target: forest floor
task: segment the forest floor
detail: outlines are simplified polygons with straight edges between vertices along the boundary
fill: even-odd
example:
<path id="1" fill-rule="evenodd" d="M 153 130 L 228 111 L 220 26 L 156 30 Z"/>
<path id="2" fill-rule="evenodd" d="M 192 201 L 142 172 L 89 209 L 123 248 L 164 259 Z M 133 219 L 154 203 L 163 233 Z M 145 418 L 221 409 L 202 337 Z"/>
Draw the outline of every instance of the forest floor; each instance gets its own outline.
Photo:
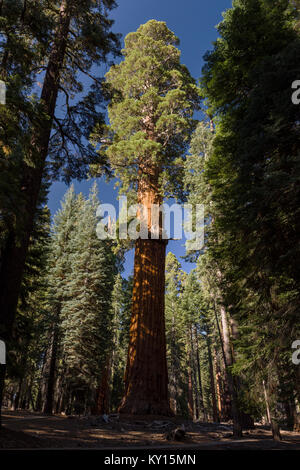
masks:
<path id="1" fill-rule="evenodd" d="M 125 448 L 170 449 L 185 449 L 189 448 L 205 450 L 215 449 L 226 450 L 232 449 L 241 450 L 245 449 L 262 450 L 300 450 L 300 434 L 282 430 L 282 439 L 280 443 L 273 441 L 270 430 L 266 427 L 257 424 L 254 429 L 244 432 L 243 438 L 238 440 L 232 440 L 232 427 L 227 424 L 205 423 L 196 423 L 178 418 L 152 417 L 148 416 L 135 418 L 127 416 L 112 416 L 107 424 L 101 417 L 68 417 L 59 415 L 49 416 L 23 411 L 9 411 L 3 410 L 3 427 L 0 431 L 0 449 L 70 449 L 79 448 L 104 449 L 109 450 Z M 166 439 L 168 432 L 173 429 L 184 425 L 185 437 L 181 442 Z"/>

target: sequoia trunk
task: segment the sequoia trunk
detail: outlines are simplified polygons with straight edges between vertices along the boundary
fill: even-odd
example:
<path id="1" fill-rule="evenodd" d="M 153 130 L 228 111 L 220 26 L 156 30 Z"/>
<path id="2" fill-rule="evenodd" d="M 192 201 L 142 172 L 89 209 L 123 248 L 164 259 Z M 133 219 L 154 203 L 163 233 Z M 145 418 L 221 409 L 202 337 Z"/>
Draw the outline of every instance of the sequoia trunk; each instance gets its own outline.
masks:
<path id="1" fill-rule="evenodd" d="M 125 379 L 125 394 L 120 407 L 120 412 L 131 414 L 142 414 L 171 415 L 168 393 L 168 380 L 166 352 L 164 305 L 165 291 L 165 258 L 167 241 L 162 238 L 161 219 L 159 223 L 159 238 L 150 240 L 151 235 L 150 231 L 153 224 L 151 209 L 152 204 L 162 204 L 158 189 L 158 183 L 159 169 L 144 162 L 140 167 L 139 176 L 138 201 L 143 207 L 138 215 L 142 221 L 142 209 L 148 235 L 148 239 L 141 237 L 135 241 L 134 278 L 129 346 Z"/>
<path id="2" fill-rule="evenodd" d="M 125 395 L 120 408 L 120 412 L 131 414 L 147 414 L 170 415 L 171 413 L 169 405 L 165 334 L 164 310 L 165 272 L 165 257 L 166 243 L 162 240 L 149 240 L 137 239 L 135 247 L 134 278 L 131 325 L 130 329 L 130 338 L 125 381 Z"/>

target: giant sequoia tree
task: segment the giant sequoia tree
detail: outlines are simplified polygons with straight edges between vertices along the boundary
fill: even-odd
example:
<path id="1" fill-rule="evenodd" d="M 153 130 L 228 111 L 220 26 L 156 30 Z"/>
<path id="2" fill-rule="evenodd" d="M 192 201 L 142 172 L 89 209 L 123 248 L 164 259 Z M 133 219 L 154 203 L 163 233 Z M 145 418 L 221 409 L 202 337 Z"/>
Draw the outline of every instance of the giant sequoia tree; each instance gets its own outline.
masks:
<path id="1" fill-rule="evenodd" d="M 164 196 L 176 193 L 180 188 L 180 177 L 183 157 L 194 125 L 193 114 L 198 102 L 197 88 L 186 67 L 180 64 L 180 51 L 175 47 L 178 43 L 176 36 L 169 30 L 164 22 L 151 20 L 134 33 L 130 33 L 125 39 L 124 60 L 118 65 L 112 67 L 106 76 L 107 83 L 114 91 L 109 107 L 110 129 L 111 142 L 107 147 L 103 146 L 102 151 L 106 151 L 112 166 L 121 180 L 124 190 L 128 190 L 148 212 L 148 234 L 152 223 L 150 211 L 151 204 L 161 204 Z M 120 408 L 122 412 L 141 414 L 170 414 L 168 397 L 164 315 L 165 261 L 166 240 L 162 239 L 161 229 L 159 239 L 147 239 L 137 238 L 135 245 L 134 278 L 130 340 L 125 378 L 125 394 Z"/>

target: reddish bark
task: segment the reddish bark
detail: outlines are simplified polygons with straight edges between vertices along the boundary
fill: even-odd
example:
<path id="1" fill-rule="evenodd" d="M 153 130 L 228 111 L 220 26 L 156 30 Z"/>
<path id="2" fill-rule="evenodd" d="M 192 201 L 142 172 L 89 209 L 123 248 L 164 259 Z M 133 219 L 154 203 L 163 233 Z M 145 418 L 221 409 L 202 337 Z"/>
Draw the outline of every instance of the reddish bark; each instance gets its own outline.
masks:
<path id="1" fill-rule="evenodd" d="M 111 364 L 110 357 L 108 357 L 105 365 L 102 372 L 100 384 L 97 390 L 96 395 L 96 404 L 92 414 L 99 415 L 108 414 L 110 406 L 110 388 L 111 368 Z"/>
<path id="2" fill-rule="evenodd" d="M 143 206 L 144 219 L 148 233 L 148 239 L 138 238 L 135 243 L 134 275 L 130 337 L 125 378 L 125 394 L 119 409 L 121 413 L 140 414 L 172 415 L 169 402 L 168 389 L 168 378 L 166 354 L 165 323 L 164 311 L 165 297 L 165 258 L 167 241 L 162 238 L 162 222 L 160 217 L 158 239 L 151 239 L 150 231 L 153 223 L 151 211 L 152 204 L 161 204 L 162 198 L 158 188 L 159 168 L 151 162 L 140 161 L 139 173 L 138 202 Z M 140 211 L 137 215 L 142 219 Z"/>
<path id="3" fill-rule="evenodd" d="M 130 339 L 126 372 L 125 377 L 125 394 L 120 408 L 120 412 L 131 414 L 147 414 L 170 415 L 171 411 L 169 405 L 165 334 L 164 311 L 165 269 L 165 255 L 166 243 L 162 240 L 145 240 L 139 239 L 136 241 L 134 271 L 134 281 L 131 324 L 130 329 Z"/>
<path id="4" fill-rule="evenodd" d="M 215 346 L 213 349 L 213 358 L 215 373 L 216 393 L 217 402 L 218 408 L 218 412 L 219 416 L 223 418 L 223 410 L 222 389 L 222 383 L 221 372 L 217 355 L 217 352 Z"/>
<path id="5" fill-rule="evenodd" d="M 242 436 L 242 432 L 241 415 L 238 404 L 237 388 L 237 384 L 231 372 L 230 368 L 233 364 L 232 348 L 229 330 L 227 315 L 224 306 L 221 306 L 221 319 L 223 336 L 224 358 L 226 369 L 226 373 L 230 395 L 231 395 L 231 405 L 233 421 L 233 433 L 235 438 L 238 438 Z"/>

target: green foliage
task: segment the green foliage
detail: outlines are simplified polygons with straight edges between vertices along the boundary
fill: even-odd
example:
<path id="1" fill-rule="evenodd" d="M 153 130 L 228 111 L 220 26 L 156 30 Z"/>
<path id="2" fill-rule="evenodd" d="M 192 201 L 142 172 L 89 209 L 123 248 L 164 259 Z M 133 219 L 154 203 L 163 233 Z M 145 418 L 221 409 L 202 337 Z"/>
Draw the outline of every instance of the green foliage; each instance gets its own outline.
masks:
<path id="1" fill-rule="evenodd" d="M 44 207 L 40 212 L 36 220 L 22 283 L 21 294 L 19 302 L 13 336 L 8 349 L 7 366 L 8 377 L 7 386 L 8 390 L 13 389 L 17 391 L 15 405 L 21 405 L 20 398 L 22 393 L 25 400 L 31 397 L 31 407 L 33 402 L 37 397 L 39 380 L 41 376 L 40 371 L 40 364 L 42 351 L 45 347 L 47 307 L 47 300 L 46 296 L 47 288 L 47 280 L 50 228 L 50 214 L 48 208 Z"/>
<path id="2" fill-rule="evenodd" d="M 128 280 L 122 278 L 120 274 L 117 275 L 112 295 L 112 299 L 111 308 L 113 317 L 111 353 L 112 365 L 111 363 L 110 401 L 111 409 L 115 411 L 118 407 L 124 394 L 124 377 L 126 365 L 129 340 L 129 332 L 131 313 L 131 307 L 133 280 L 130 276 Z"/>
<path id="3" fill-rule="evenodd" d="M 110 125 L 107 129 L 107 139 L 102 141 L 100 154 L 106 154 L 112 167 L 122 182 L 123 190 L 136 189 L 139 180 L 146 177 L 148 168 L 152 166 L 159 169 L 161 190 L 164 195 L 181 190 L 179 182 L 183 159 L 191 133 L 194 127 L 193 113 L 198 106 L 198 90 L 186 67 L 180 64 L 180 52 L 176 47 L 178 39 L 167 27 L 165 23 L 154 20 L 150 20 L 139 28 L 135 33 L 131 33 L 125 38 L 124 59 L 119 65 L 114 65 L 106 75 L 106 84 L 112 95 L 108 109 Z M 97 128 L 92 139 L 99 139 Z"/>
<path id="4" fill-rule="evenodd" d="M 5 82 L 7 90 L 6 105 L 0 105 L 0 252 L 5 249 L 6 235 L 16 229 L 18 239 L 24 228 L 24 208 L 26 204 L 26 192 L 23 184 L 24 166 L 35 167 L 41 164 L 39 155 L 32 155 L 33 141 L 36 137 L 40 127 L 44 128 L 52 117 L 45 115 L 44 104 L 37 93 L 50 59 L 53 42 L 60 20 L 59 10 L 61 3 L 55 0 L 40 1 L 2 0 L 0 8 L 0 25 L 2 37 L 0 48 L 0 79 Z M 119 45 L 118 36 L 111 32 L 112 21 L 108 17 L 110 11 L 115 5 L 114 1 L 108 0 L 97 2 L 93 0 L 68 1 L 72 19 L 63 68 L 60 75 L 59 99 L 61 104 L 59 113 L 55 116 L 48 151 L 47 167 L 43 173 L 44 183 L 47 179 L 61 177 L 67 181 L 74 177 L 80 178 L 86 175 L 89 162 L 99 159 L 94 149 L 87 144 L 87 139 L 96 122 L 103 122 L 103 96 L 101 92 L 101 79 L 91 73 L 91 69 L 105 60 L 109 53 L 117 54 Z M 92 85 L 84 91 L 81 81 L 83 74 L 87 74 L 92 80 Z"/>
<path id="5" fill-rule="evenodd" d="M 183 283 L 185 275 L 178 260 L 173 253 L 169 252 L 166 258 L 166 284 L 165 307 L 166 338 L 167 348 L 167 357 L 169 376 L 169 387 L 171 399 L 173 402 L 173 408 L 176 402 L 176 412 L 183 415 L 187 415 L 187 407 L 186 403 L 187 389 L 186 360 L 186 330 L 184 314 L 180 302 L 180 294 L 183 289 Z"/>
<path id="6" fill-rule="evenodd" d="M 60 312 L 60 322 L 62 355 L 65 379 L 71 392 L 75 394 L 79 390 L 87 392 L 94 389 L 97 385 L 110 342 L 112 318 L 110 307 L 111 295 L 116 267 L 115 259 L 108 241 L 98 240 L 96 233 L 97 222 L 96 211 L 99 204 L 96 193 L 96 186 L 94 186 L 88 200 L 84 200 L 82 196 L 77 197 L 75 219 L 68 218 L 67 222 L 73 231 L 68 241 L 67 248 L 61 256 L 59 262 L 61 266 L 63 275 L 62 284 L 58 285 L 54 300 L 58 300 Z M 59 291 L 62 286 L 63 289 L 61 296 Z M 64 234 L 58 233 L 58 238 Z"/>
<path id="7" fill-rule="evenodd" d="M 209 230 L 206 251 L 206 266 L 210 266 L 213 288 L 239 326 L 239 337 L 235 340 L 236 360 L 233 371 L 249 384 L 253 382 L 253 373 L 261 384 L 263 377 L 269 385 L 269 394 L 278 400 L 282 371 L 276 364 L 287 361 L 292 343 L 299 335 L 299 323 L 296 318 L 299 307 L 299 270 L 297 260 L 299 256 L 298 234 L 299 230 L 299 108 L 291 102 L 291 84 L 299 75 L 299 60 L 300 43 L 295 21 L 295 11 L 290 9 L 287 1 L 270 2 L 266 0 L 239 0 L 224 14 L 224 19 L 218 28 L 220 35 L 212 52 L 206 55 L 206 64 L 203 70 L 202 87 L 209 113 L 215 115 L 216 134 L 211 155 L 204 167 L 204 187 L 209 195 L 210 210 L 213 223 Z M 294 368 L 289 363 L 288 370 L 289 379 L 295 391 L 296 380 Z"/>

